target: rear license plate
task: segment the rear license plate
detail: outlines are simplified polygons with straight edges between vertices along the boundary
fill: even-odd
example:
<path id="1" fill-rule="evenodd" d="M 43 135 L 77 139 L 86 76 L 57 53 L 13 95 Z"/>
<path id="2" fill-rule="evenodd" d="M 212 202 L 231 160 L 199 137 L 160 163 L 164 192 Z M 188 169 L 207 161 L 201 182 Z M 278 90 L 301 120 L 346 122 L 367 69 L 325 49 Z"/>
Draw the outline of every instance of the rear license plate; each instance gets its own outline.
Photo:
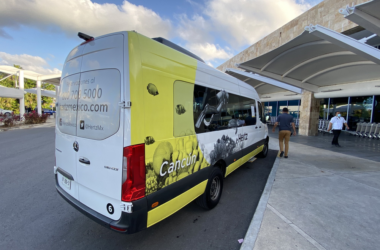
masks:
<path id="1" fill-rule="evenodd" d="M 71 181 L 67 178 L 65 176 L 61 176 L 61 181 L 63 185 L 64 186 L 68 189 L 70 190 L 71 188 Z"/>

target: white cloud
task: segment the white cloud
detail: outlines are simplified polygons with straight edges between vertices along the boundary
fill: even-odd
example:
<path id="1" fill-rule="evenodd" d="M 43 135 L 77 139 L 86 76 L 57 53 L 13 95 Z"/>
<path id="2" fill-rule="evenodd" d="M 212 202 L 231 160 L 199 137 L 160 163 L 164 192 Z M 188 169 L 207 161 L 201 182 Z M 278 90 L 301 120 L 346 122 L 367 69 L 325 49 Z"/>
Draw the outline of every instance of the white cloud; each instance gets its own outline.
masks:
<path id="1" fill-rule="evenodd" d="M 209 0 L 203 7 L 199 4 L 188 0 L 188 2 L 200 12 L 192 17 L 185 16 L 185 14 L 177 16 L 178 24 L 175 32 L 178 36 L 186 41 L 186 48 L 196 54 L 209 63 L 213 61 L 224 59 L 225 60 L 229 59 L 233 56 L 233 52 L 239 50 L 243 46 L 251 45 L 257 41 L 293 19 L 307 10 L 311 6 L 304 1 L 288 0 L 275 1 L 261 0 Z M 222 47 L 215 44 L 222 40 L 227 46 Z"/>
<path id="2" fill-rule="evenodd" d="M 152 37 L 160 36 L 167 38 L 176 37 L 184 40 L 185 47 L 202 58 L 208 63 L 229 59 L 244 46 L 250 45 L 267 35 L 307 10 L 312 6 L 303 0 L 279 0 L 275 1 L 261 0 L 209 0 L 202 4 L 187 0 L 188 4 L 196 10 L 197 14 L 190 17 L 185 14 L 173 15 L 175 22 L 162 18 L 155 12 L 141 5 L 135 5 L 125 0 L 121 5 L 107 3 L 103 4 L 94 3 L 90 0 L 5 0 L 0 6 L 0 37 L 11 38 L 4 29 L 16 29 L 22 26 L 32 27 L 49 31 L 57 30 L 57 27 L 69 36 L 75 36 L 78 31 L 94 36 L 124 30 L 134 30 L 147 36 Z M 45 70 L 48 66 L 42 66 Z M 321 0 L 312 0 L 316 2 Z"/>
<path id="3" fill-rule="evenodd" d="M 243 45 L 251 44 L 257 41 L 293 19 L 304 12 L 312 6 L 302 1 L 298 3 L 294 0 L 283 0 L 279 1 L 257 0 L 212 0 L 207 3 L 204 13 L 208 16 L 213 25 L 215 31 L 223 38 L 228 41 L 231 47 L 237 48 Z"/>
<path id="4" fill-rule="evenodd" d="M 48 74 L 61 73 L 61 72 L 58 68 L 51 69 L 49 65 L 46 61 L 46 60 L 38 56 L 34 56 L 25 54 L 18 55 L 16 54 L 14 55 L 3 52 L 0 52 L 0 65 L 9 65 L 7 66 L 19 65 L 23 67 L 23 69 L 33 71 L 42 74 Z"/>
<path id="5" fill-rule="evenodd" d="M 119 6 L 107 3 L 103 4 L 94 3 L 90 0 L 62 0 L 58 1 L 52 0 L 24 0 L 10 1 L 2 1 L 0 8 L 0 27 L 17 28 L 24 25 L 35 27 L 41 29 L 50 30 L 55 27 L 58 27 L 69 36 L 75 36 L 79 31 L 94 36 L 125 30 L 135 30 L 140 33 L 149 36 L 160 36 L 169 37 L 171 29 L 171 24 L 169 20 L 165 20 L 153 11 L 142 6 L 138 6 L 125 1 Z M 0 36 L 9 36 L 4 30 L 0 30 Z"/>
<path id="6" fill-rule="evenodd" d="M 191 43 L 186 46 L 187 47 L 188 47 L 190 51 L 199 56 L 204 60 L 209 62 L 210 61 L 220 59 L 228 59 L 232 57 L 233 56 L 231 53 L 227 52 L 222 48 L 217 45 L 209 43 Z"/>

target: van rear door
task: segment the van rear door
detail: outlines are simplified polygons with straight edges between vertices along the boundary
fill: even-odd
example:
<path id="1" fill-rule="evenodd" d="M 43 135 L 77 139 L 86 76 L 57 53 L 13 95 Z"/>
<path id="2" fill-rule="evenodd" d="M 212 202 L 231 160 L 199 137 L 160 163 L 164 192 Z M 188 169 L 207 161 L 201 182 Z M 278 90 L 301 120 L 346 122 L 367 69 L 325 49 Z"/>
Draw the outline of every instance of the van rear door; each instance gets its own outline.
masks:
<path id="1" fill-rule="evenodd" d="M 86 206 L 114 220 L 120 219 L 121 211 L 120 207 L 121 199 L 122 175 L 124 111 L 118 104 L 124 99 L 124 72 L 124 41 L 128 41 L 125 33 L 117 33 L 101 37 L 85 44 L 82 52 L 77 93 L 77 105 L 72 107 L 75 111 L 75 139 L 72 143 L 77 142 L 78 149 L 74 156 L 74 161 L 70 160 L 73 156 L 68 154 L 66 168 L 74 172 L 72 168 L 75 164 L 75 183 L 77 187 L 77 199 Z"/>

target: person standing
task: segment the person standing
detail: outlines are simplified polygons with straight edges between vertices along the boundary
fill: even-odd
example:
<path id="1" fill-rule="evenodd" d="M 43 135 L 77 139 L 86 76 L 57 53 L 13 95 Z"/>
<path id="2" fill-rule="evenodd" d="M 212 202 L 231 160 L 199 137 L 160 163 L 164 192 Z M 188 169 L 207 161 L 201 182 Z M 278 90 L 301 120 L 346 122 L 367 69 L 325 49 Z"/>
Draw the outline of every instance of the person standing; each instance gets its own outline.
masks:
<path id="1" fill-rule="evenodd" d="M 334 136 L 332 141 L 332 145 L 334 145 L 337 147 L 341 147 L 339 144 L 338 139 L 343 128 L 343 123 L 346 127 L 348 131 L 349 129 L 347 123 L 343 117 L 342 118 L 340 112 L 336 112 L 336 114 L 330 121 L 329 126 L 327 130 L 329 132 L 332 128 L 333 134 Z"/>
<path id="2" fill-rule="evenodd" d="M 283 108 L 282 112 L 284 113 L 280 115 L 279 115 L 276 122 L 273 127 L 272 131 L 275 132 L 276 127 L 279 126 L 279 140 L 280 152 L 280 157 L 288 158 L 289 144 L 289 142 L 291 134 L 291 130 L 293 129 L 293 134 L 296 135 L 296 131 L 294 122 L 293 117 L 292 115 L 288 114 L 288 108 Z M 285 142 L 285 153 L 284 150 L 284 140 Z"/>

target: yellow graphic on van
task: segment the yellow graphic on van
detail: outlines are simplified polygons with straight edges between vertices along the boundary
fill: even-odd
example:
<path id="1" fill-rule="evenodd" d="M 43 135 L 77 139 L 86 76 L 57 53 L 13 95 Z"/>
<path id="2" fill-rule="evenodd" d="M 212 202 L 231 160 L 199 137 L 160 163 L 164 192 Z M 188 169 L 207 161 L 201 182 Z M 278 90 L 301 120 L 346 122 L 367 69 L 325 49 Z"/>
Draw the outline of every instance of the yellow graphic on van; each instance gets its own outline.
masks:
<path id="1" fill-rule="evenodd" d="M 146 195 L 161 189 L 210 165 L 203 156 L 202 152 L 199 148 L 197 139 L 195 135 L 192 135 L 161 142 L 157 146 L 154 151 L 153 158 L 147 159 L 146 170 L 147 175 L 146 178 Z M 151 145 L 147 151 L 149 151 Z"/>
<path id="2" fill-rule="evenodd" d="M 159 94 L 157 88 L 154 84 L 150 83 L 149 83 L 147 87 L 148 92 L 152 95 L 155 96 Z"/>

